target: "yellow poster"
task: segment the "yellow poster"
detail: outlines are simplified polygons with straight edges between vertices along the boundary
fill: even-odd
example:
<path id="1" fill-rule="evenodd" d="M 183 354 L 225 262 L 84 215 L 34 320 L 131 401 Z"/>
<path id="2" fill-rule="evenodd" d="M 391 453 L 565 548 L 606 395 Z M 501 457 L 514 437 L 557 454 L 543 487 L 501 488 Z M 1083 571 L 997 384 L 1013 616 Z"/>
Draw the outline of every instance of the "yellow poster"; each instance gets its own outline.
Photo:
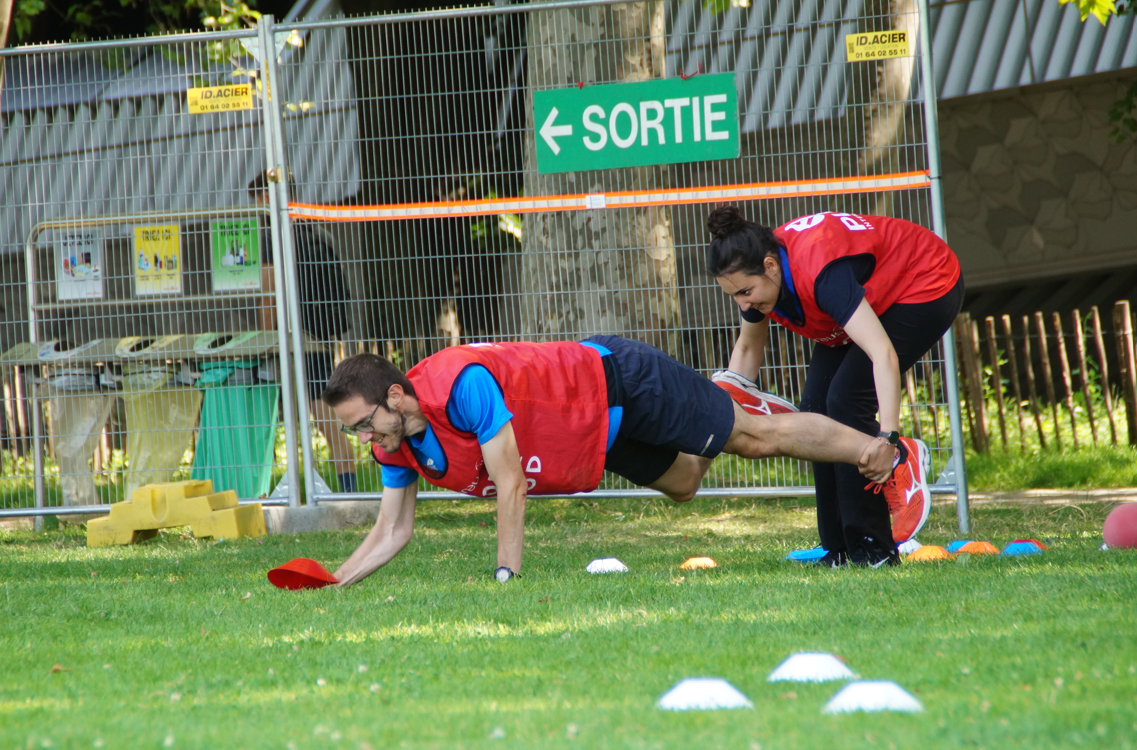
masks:
<path id="1" fill-rule="evenodd" d="M 134 231 L 133 261 L 135 285 L 135 296 L 182 294 L 180 244 L 180 225 L 176 224 L 135 226 Z"/>
<path id="2" fill-rule="evenodd" d="M 200 114 L 229 111 L 253 109 L 252 87 L 248 83 L 222 86 L 195 88 L 187 89 L 187 111 L 191 114 Z"/>
<path id="3" fill-rule="evenodd" d="M 882 32 L 869 32 L 846 35 L 845 40 L 847 52 L 847 61 L 852 62 L 910 57 L 909 35 L 907 31 L 899 30 L 891 30 Z"/>

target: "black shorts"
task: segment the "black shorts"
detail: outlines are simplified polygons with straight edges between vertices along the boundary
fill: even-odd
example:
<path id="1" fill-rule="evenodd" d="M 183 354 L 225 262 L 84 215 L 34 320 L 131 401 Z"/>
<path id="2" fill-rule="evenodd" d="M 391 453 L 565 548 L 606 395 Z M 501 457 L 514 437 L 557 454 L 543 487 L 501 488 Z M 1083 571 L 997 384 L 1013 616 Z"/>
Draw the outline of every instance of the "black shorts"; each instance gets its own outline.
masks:
<path id="1" fill-rule="evenodd" d="M 720 454 L 734 427 L 734 403 L 726 392 L 695 371 L 649 345 L 615 336 L 601 335 L 585 339 L 610 349 L 614 367 L 605 369 L 615 375 L 615 396 L 609 400 L 624 409 L 618 433 L 606 459 L 605 468 L 640 486 L 647 486 L 659 479 L 672 465 L 680 452 L 710 458 Z"/>
<path id="2" fill-rule="evenodd" d="M 305 352 L 305 370 L 309 400 L 314 401 L 319 400 L 334 369 L 334 361 L 332 352 Z"/>

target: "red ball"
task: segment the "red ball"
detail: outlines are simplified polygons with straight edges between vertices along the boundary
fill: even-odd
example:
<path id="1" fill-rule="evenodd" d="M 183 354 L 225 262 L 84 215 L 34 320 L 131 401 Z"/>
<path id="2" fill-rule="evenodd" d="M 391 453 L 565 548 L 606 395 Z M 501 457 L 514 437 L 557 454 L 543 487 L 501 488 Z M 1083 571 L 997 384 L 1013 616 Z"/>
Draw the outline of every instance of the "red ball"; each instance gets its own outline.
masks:
<path id="1" fill-rule="evenodd" d="M 1103 532 L 1103 538 L 1106 545 L 1110 548 L 1137 548 L 1137 502 L 1130 502 L 1118 506 L 1109 513 L 1104 523 Z"/>

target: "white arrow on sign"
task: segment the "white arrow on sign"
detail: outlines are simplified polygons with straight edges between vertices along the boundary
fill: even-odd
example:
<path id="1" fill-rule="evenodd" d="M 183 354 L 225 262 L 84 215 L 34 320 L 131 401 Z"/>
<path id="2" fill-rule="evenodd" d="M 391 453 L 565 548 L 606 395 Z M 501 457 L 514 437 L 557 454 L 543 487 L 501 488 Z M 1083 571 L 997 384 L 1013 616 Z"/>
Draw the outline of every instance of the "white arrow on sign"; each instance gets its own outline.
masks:
<path id="1" fill-rule="evenodd" d="M 554 139 L 556 137 L 567 136 L 571 136 L 573 132 L 573 125 L 554 125 L 555 120 L 559 112 L 557 108 L 553 107 L 544 123 L 539 131 L 541 136 L 555 155 L 559 154 L 560 148 Z"/>

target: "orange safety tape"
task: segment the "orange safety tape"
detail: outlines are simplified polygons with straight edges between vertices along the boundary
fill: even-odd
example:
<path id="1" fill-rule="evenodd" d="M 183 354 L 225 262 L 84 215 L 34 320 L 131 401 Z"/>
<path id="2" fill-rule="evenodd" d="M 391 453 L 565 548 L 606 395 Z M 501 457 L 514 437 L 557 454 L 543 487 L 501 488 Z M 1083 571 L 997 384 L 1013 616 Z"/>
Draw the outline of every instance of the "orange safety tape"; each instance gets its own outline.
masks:
<path id="1" fill-rule="evenodd" d="M 732 200 L 763 200 L 809 196 L 903 190 L 930 187 L 930 174 L 925 170 L 902 173 L 786 182 L 756 183 L 722 186 L 606 193 L 485 199 L 467 201 L 391 204 L 368 206 L 339 206 L 290 203 L 291 218 L 324 221 L 379 221 L 446 218 L 513 213 L 572 211 L 605 208 L 634 208 L 667 205 L 709 203 Z"/>

